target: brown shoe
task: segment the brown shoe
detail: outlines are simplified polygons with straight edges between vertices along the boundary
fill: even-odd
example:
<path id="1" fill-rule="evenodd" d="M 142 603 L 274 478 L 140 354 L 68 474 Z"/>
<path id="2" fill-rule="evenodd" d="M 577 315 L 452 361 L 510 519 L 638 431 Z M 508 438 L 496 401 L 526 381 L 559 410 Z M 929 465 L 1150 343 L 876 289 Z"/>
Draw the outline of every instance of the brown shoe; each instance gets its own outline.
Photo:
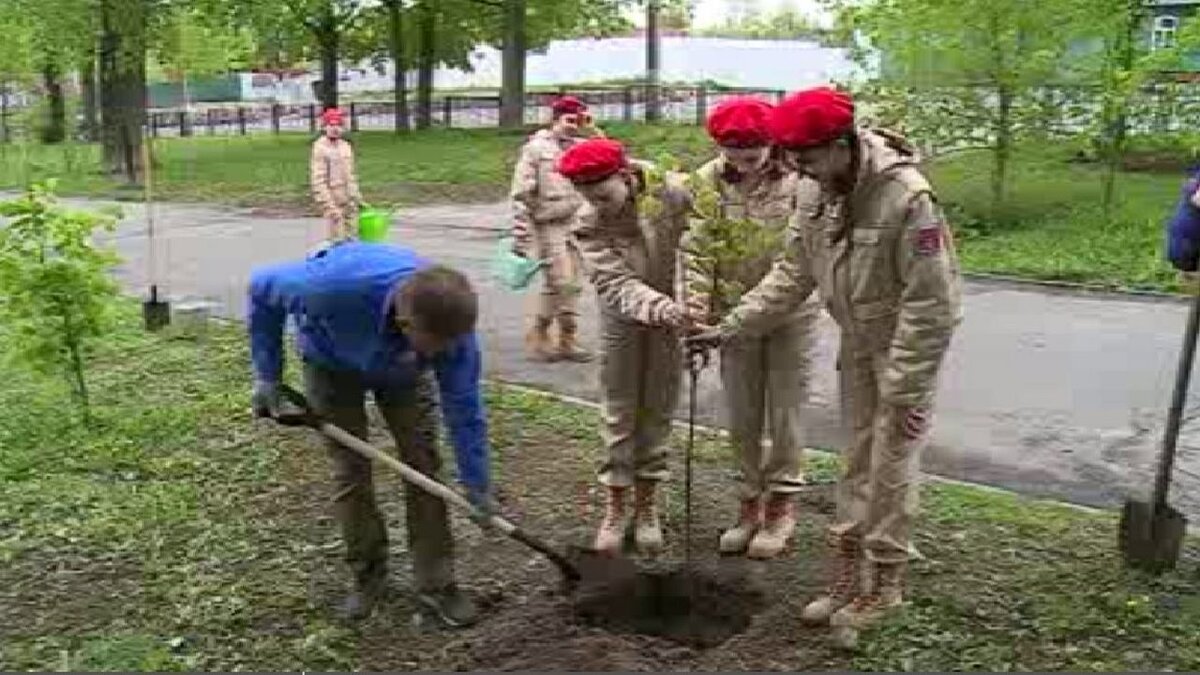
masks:
<path id="1" fill-rule="evenodd" d="M 558 318 L 559 334 L 559 341 L 557 355 L 560 359 L 576 363 L 587 363 L 592 361 L 594 357 L 592 353 L 580 345 L 577 338 L 578 328 L 576 318 L 572 315 L 563 315 Z"/>
<path id="2" fill-rule="evenodd" d="M 759 497 L 748 499 L 743 499 L 740 504 L 738 524 L 722 533 L 719 542 L 719 552 L 726 555 L 746 553 L 748 545 L 763 524 L 763 511 Z"/>
<path id="3" fill-rule="evenodd" d="M 526 345 L 530 358 L 536 361 L 549 362 L 557 360 L 559 355 L 553 345 L 550 330 L 552 323 L 552 319 L 544 317 L 537 317 L 534 324 L 526 335 Z"/>
<path id="4" fill-rule="evenodd" d="M 830 619 L 834 643 L 840 648 L 852 650 L 857 648 L 859 633 L 882 620 L 889 612 L 903 605 L 903 581 L 907 563 L 874 563 L 871 572 L 868 576 L 867 587 L 850 603 L 835 613 Z"/>
<path id="5" fill-rule="evenodd" d="M 850 603 L 861 589 L 859 580 L 861 554 L 858 537 L 831 535 L 828 542 L 832 552 L 832 581 L 823 594 L 804 607 L 801 619 L 810 624 L 828 624 L 834 614 Z"/>
<path id="6" fill-rule="evenodd" d="M 620 554 L 625 531 L 626 518 L 625 501 L 625 494 L 628 488 L 615 486 L 607 486 L 606 491 L 605 513 L 595 538 L 593 546 L 596 553 L 613 556 Z"/>
<path id="7" fill-rule="evenodd" d="M 797 523 L 795 502 L 791 494 L 772 493 L 767 498 L 765 508 L 765 517 L 763 526 L 749 543 L 748 557 L 761 560 L 774 558 L 784 550 L 794 533 Z"/>

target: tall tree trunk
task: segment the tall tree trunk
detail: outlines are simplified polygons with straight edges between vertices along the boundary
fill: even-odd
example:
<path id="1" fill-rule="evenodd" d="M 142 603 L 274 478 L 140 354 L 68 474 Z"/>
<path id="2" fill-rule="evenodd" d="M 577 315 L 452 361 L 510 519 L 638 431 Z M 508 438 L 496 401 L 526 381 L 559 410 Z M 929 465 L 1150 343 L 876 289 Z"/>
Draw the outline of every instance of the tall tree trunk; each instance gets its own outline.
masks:
<path id="1" fill-rule="evenodd" d="M 505 0 L 505 32 L 503 46 L 503 77 L 501 94 L 500 125 L 506 128 L 518 128 L 523 126 L 525 121 L 525 79 L 527 46 L 526 29 L 526 0 Z"/>
<path id="2" fill-rule="evenodd" d="M 438 13 L 431 2 L 425 2 L 420 5 L 418 72 L 418 98 L 416 128 L 427 129 L 432 126 L 432 100 L 436 59 L 435 47 Z"/>
<path id="3" fill-rule="evenodd" d="M 136 184 L 141 178 L 141 145 L 146 112 L 145 66 L 146 48 L 145 36 L 146 26 L 143 1 L 139 0 L 102 0 L 101 5 L 100 95 L 103 156 L 105 169 L 113 175 L 122 175 L 131 184 Z"/>
<path id="4" fill-rule="evenodd" d="M 6 144 L 10 142 L 11 138 L 9 123 L 9 99 L 10 85 L 8 81 L 0 81 L 0 142 Z"/>
<path id="5" fill-rule="evenodd" d="M 995 130 L 994 162 L 992 176 L 992 208 L 993 216 L 1000 216 L 1006 204 L 1009 165 L 1011 159 L 1014 133 L 1013 126 L 1013 115 L 1014 93 L 1008 86 L 1002 85 L 997 93 L 998 105 Z"/>
<path id="6" fill-rule="evenodd" d="M 338 65 L 340 34 L 337 19 L 330 4 L 313 31 L 318 45 L 321 65 L 322 82 L 319 94 L 319 99 L 323 108 L 337 108 L 339 100 L 339 80 Z"/>
<path id="7" fill-rule="evenodd" d="M 96 56 L 94 50 L 88 49 L 88 55 L 82 61 L 80 65 L 80 78 L 83 109 L 83 127 L 82 132 L 84 140 L 92 143 L 97 139 L 98 121 L 98 99 L 96 77 Z"/>
<path id="8" fill-rule="evenodd" d="M 42 67 L 43 84 L 47 100 L 46 116 L 40 129 L 40 140 L 46 144 L 60 144 L 66 139 L 66 109 L 60 70 L 56 64 L 47 62 Z"/>
<path id="9" fill-rule="evenodd" d="M 1123 95 L 1118 101 L 1108 130 L 1109 136 L 1106 156 L 1107 164 L 1103 187 L 1102 212 L 1106 222 L 1111 222 L 1113 207 L 1116 197 L 1117 176 L 1124 159 L 1128 137 L 1130 101 Z M 1127 73 L 1132 72 L 1136 57 L 1136 51 L 1142 23 L 1142 6 L 1140 0 L 1131 0 L 1127 6 L 1127 20 L 1119 51 L 1120 67 Z"/>
<path id="10" fill-rule="evenodd" d="M 394 123 L 396 132 L 408 131 L 411 125 L 408 101 L 407 80 L 408 63 L 406 58 L 403 31 L 403 16 L 400 0 L 389 0 L 388 4 L 389 26 L 389 49 L 393 64 L 394 74 L 393 78 L 394 102 Z"/>
<path id="11" fill-rule="evenodd" d="M 646 35 L 646 82 L 647 88 L 645 118 L 647 122 L 657 122 L 661 117 L 660 86 L 660 53 L 661 45 L 659 31 L 660 0 L 647 0 Z"/>

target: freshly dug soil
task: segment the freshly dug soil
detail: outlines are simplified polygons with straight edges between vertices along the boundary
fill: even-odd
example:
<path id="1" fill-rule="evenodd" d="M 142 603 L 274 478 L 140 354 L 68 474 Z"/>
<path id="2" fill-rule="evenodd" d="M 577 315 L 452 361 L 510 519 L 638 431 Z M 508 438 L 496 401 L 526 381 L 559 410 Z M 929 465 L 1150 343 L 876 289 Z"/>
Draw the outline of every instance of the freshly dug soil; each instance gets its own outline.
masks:
<path id="1" fill-rule="evenodd" d="M 661 637 L 687 646 L 706 648 L 718 645 L 746 629 L 765 603 L 765 592 L 744 561 L 731 561 L 727 564 L 653 565 L 642 568 L 629 559 L 610 560 L 594 557 L 583 557 L 580 566 L 584 579 L 573 600 L 574 613 L 585 623 L 608 628 L 616 632 L 642 634 Z"/>

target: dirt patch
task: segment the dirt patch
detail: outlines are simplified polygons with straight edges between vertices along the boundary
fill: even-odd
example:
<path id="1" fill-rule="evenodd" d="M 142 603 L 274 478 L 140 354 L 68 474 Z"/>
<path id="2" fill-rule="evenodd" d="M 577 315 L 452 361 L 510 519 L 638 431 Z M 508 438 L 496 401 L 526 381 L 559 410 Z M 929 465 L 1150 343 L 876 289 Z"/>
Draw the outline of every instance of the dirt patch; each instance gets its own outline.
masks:
<path id="1" fill-rule="evenodd" d="M 743 564 L 655 565 L 643 568 L 629 559 L 610 560 L 585 556 L 580 563 L 583 580 L 574 597 L 574 612 L 583 622 L 619 632 L 656 636 L 697 648 L 713 647 L 744 631 L 765 602 L 765 593 Z"/>

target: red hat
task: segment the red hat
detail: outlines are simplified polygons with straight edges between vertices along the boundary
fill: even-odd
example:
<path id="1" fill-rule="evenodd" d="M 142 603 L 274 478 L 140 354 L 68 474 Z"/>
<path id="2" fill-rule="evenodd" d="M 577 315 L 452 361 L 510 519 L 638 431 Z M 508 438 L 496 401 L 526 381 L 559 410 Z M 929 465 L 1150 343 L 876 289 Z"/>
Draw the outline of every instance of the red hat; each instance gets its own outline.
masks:
<path id="1" fill-rule="evenodd" d="M 558 172 L 573 182 L 582 184 L 598 182 L 611 176 L 629 165 L 623 145 L 616 141 L 608 139 L 592 139 L 577 144 L 568 149 L 560 158 L 557 165 Z"/>
<path id="2" fill-rule="evenodd" d="M 776 106 L 770 118 L 769 127 L 772 139 L 776 144 L 786 147 L 801 147 L 825 144 L 838 138 L 851 129 L 854 123 L 854 103 L 848 94 L 826 87 L 817 87 L 793 94 Z"/>
<path id="3" fill-rule="evenodd" d="M 344 122 L 344 114 L 339 108 L 329 108 L 324 110 L 321 116 L 322 125 L 342 125 Z"/>
<path id="4" fill-rule="evenodd" d="M 553 115 L 556 118 L 563 115 L 572 114 L 577 114 L 587 110 L 588 106 L 579 99 L 573 96 L 562 96 L 554 101 L 551 106 Z"/>
<path id="5" fill-rule="evenodd" d="M 720 146 L 746 148 L 768 146 L 771 142 L 768 125 L 774 106 L 764 100 L 752 97 L 734 97 L 721 102 L 711 113 L 707 122 L 707 132 Z"/>

